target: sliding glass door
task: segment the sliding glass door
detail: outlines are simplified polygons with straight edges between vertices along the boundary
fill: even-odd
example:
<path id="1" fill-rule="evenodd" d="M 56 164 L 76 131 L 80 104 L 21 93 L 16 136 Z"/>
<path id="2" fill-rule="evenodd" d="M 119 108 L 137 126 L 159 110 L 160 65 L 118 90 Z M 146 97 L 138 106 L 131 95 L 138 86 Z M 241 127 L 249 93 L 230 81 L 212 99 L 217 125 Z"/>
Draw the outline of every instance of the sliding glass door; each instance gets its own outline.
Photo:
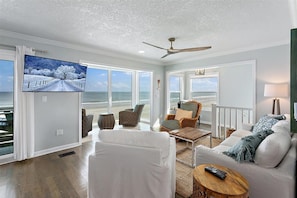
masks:
<path id="1" fill-rule="evenodd" d="M 14 82 L 14 61 L 12 60 L 7 60 L 5 56 L 2 56 L 0 51 L 0 156 L 11 155 L 12 155 L 14 151 L 13 147 L 14 145 L 14 138 L 13 121 L 14 105 L 13 101 L 14 87 L 13 80 Z"/>
<path id="2" fill-rule="evenodd" d="M 118 120 L 119 118 L 119 112 L 125 109 L 131 108 L 132 104 L 132 72 L 128 71 L 118 71 L 112 70 L 111 73 L 111 82 L 112 100 L 112 104 L 111 111 L 114 115 L 115 119 Z"/>

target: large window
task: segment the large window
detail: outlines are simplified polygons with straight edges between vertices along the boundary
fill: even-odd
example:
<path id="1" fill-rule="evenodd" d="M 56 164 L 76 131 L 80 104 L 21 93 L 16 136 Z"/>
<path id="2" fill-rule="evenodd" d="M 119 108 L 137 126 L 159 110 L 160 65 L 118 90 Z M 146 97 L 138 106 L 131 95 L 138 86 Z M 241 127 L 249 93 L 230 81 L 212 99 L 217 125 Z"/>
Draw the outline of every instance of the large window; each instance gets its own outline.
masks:
<path id="1" fill-rule="evenodd" d="M 142 116 L 143 121 L 149 122 L 150 120 L 150 116 L 151 110 L 150 112 L 151 107 L 150 103 L 151 99 L 151 87 L 152 77 L 151 72 L 139 72 L 138 75 L 138 81 L 140 81 L 136 84 L 139 85 L 138 90 L 139 90 L 138 97 L 138 103 L 143 104 L 145 104 L 143 111 Z"/>
<path id="2" fill-rule="evenodd" d="M 116 120 L 118 120 L 119 111 L 121 111 L 125 109 L 132 108 L 138 103 L 145 104 L 142 115 L 141 120 L 149 122 L 150 120 L 151 87 L 151 83 L 152 73 L 140 71 L 123 69 L 120 70 L 115 68 L 113 69 L 102 68 L 98 67 L 88 67 L 87 74 L 85 91 L 82 95 L 82 105 L 86 110 L 88 114 L 94 114 L 93 124 L 97 124 L 98 118 L 100 113 L 111 112 L 113 113 Z"/>
<path id="3" fill-rule="evenodd" d="M 123 110 L 126 109 L 131 108 L 132 104 L 132 72 L 130 71 L 118 71 L 112 70 L 111 73 L 111 81 L 112 101 L 112 108 L 111 112 L 115 113 L 114 114 L 115 119 L 117 120 L 119 119 L 118 114 L 118 112 Z"/>
<path id="4" fill-rule="evenodd" d="M 218 83 L 218 76 L 201 76 L 197 77 L 192 77 L 190 80 L 191 89 L 190 93 L 193 100 L 197 100 L 203 104 L 203 110 L 206 111 L 211 111 L 211 104 L 215 104 L 217 103 Z"/>
<path id="5" fill-rule="evenodd" d="M 0 52 L 0 131 L 1 129 L 0 136 L 0 156 L 5 155 L 12 154 L 13 152 L 14 139 L 13 122 L 13 115 L 14 109 L 13 98 L 14 90 L 13 86 L 14 76 L 14 61 L 12 60 L 5 60 L 5 56 L 3 58 Z"/>
<path id="6" fill-rule="evenodd" d="M 177 108 L 177 104 L 181 99 L 182 101 L 182 84 L 183 78 L 180 76 L 171 75 L 169 78 L 169 87 L 170 109 L 171 109 Z"/>

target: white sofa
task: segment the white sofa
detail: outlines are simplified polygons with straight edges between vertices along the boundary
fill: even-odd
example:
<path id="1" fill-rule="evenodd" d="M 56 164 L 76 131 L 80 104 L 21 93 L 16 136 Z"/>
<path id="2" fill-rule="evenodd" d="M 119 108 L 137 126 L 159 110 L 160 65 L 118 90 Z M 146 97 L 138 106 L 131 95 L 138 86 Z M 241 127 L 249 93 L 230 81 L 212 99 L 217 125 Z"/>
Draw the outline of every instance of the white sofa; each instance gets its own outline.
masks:
<path id="1" fill-rule="evenodd" d="M 289 121 L 282 120 L 273 125 L 271 129 L 275 132 L 274 133 L 266 137 L 258 146 L 255 153 L 254 162 L 238 162 L 221 152 L 226 151 L 241 140 L 241 138 L 253 134 L 248 128 L 237 130 L 234 132 L 219 145 L 213 148 L 210 148 L 200 145 L 195 148 L 196 166 L 207 163 L 223 165 L 224 166 L 237 171 L 243 175 L 249 182 L 249 198 L 295 198 L 295 182 L 296 160 L 296 150 L 297 134 L 291 135 Z"/>
<path id="2" fill-rule="evenodd" d="M 100 142 L 96 142 L 95 148 L 95 152 L 89 156 L 89 169 L 88 198 L 137 198 L 141 197 L 146 198 L 171 198 L 175 197 L 176 178 L 175 173 L 176 148 L 175 139 L 170 137 L 168 133 L 161 133 L 148 131 L 118 130 L 100 130 L 99 135 Z"/>

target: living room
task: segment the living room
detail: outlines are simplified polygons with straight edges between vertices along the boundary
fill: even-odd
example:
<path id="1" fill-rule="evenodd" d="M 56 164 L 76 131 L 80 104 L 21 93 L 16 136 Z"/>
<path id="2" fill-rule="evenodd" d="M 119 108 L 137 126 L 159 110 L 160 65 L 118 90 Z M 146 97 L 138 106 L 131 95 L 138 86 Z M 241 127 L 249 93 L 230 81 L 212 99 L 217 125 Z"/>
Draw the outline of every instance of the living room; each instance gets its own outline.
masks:
<path id="1" fill-rule="evenodd" d="M 279 2 L 272 3 L 270 11 L 265 13 L 259 17 L 271 16 L 275 13 L 281 18 L 274 20 L 281 24 L 279 31 L 277 25 L 268 23 L 272 19 L 266 19 L 264 26 L 261 31 L 256 28 L 252 31 L 260 31 L 259 37 L 262 38 L 273 32 L 279 32 L 279 37 L 264 44 L 256 41 L 249 43 L 243 47 L 233 48 L 223 51 L 216 51 L 211 54 L 204 54 L 208 51 L 195 52 L 191 55 L 173 54 L 163 59 L 159 58 L 164 55 L 164 51 L 156 49 L 150 46 L 145 46 L 145 49 L 151 49 L 154 58 L 143 58 L 143 55 L 134 55 L 112 51 L 106 46 L 100 49 L 92 45 L 82 45 L 78 42 L 71 42 L 68 38 L 56 36 L 57 32 L 51 32 L 52 36 L 48 38 L 28 26 L 20 26 L 23 31 L 17 30 L 12 18 L 7 17 L 7 12 L 14 13 L 16 18 L 21 18 L 18 12 L 26 12 L 27 6 L 20 6 L 13 2 L 1 7 L 1 15 L 0 46 L 2 54 L 8 51 L 16 52 L 9 46 L 25 46 L 44 51 L 47 53 L 36 52 L 36 56 L 40 56 L 74 62 L 85 62 L 120 68 L 153 72 L 152 101 L 153 106 L 150 125 L 152 126 L 157 120 L 161 121 L 169 110 L 168 105 L 167 90 L 168 86 L 167 75 L 173 72 L 188 71 L 194 71 L 199 68 L 212 68 L 247 61 L 256 61 L 254 99 L 255 119 L 257 120 L 263 115 L 271 112 L 271 98 L 264 97 L 264 84 L 269 83 L 290 83 L 290 29 L 296 27 L 293 18 L 290 14 L 290 2 L 284 3 L 289 7 L 279 6 Z M 81 93 L 46 93 L 36 92 L 31 95 L 33 108 L 30 112 L 34 115 L 33 130 L 30 142 L 31 150 L 30 156 L 36 157 L 70 148 L 79 147 L 82 143 L 79 118 L 81 114 Z M 148 33 L 157 35 L 153 37 L 147 35 L 137 39 L 137 46 L 144 46 L 143 41 L 151 42 L 157 45 L 166 46 L 170 44 L 166 39 L 170 36 L 176 32 L 172 30 L 166 35 L 160 35 L 157 41 L 158 33 Z M 175 35 L 181 38 L 176 39 L 174 46 L 187 47 L 216 44 L 201 41 L 191 44 L 192 38 L 188 45 L 182 46 L 179 42 L 183 43 L 187 38 L 182 39 L 183 35 Z M 281 98 L 281 110 L 285 113 L 290 113 L 290 98 Z M 227 42 L 234 43 L 239 40 L 247 38 L 252 32 L 239 32 L 240 36 L 232 42 L 232 37 L 228 37 Z M 64 135 L 56 136 L 57 129 L 64 129 Z M 124 47 L 129 45 L 122 36 L 121 40 Z M 111 48 L 117 48 L 118 42 L 110 43 Z M 276 10 L 277 6 L 282 7 L 281 16 Z M 202 122 L 208 123 L 207 116 L 202 116 Z M 43 30 L 55 29 L 46 24 Z M 173 4 L 168 11 L 177 12 Z M 237 100 L 237 93 L 231 92 L 233 99 Z M 122 30 L 115 26 L 111 32 Z M 97 25 L 91 18 L 92 28 Z M 238 24 L 234 29 L 241 29 L 242 25 Z M 80 29 L 79 25 L 73 25 L 73 29 Z M 28 20 L 22 19 L 21 23 L 26 24 Z M 167 4 L 163 3 L 159 6 L 164 8 Z M 264 1 L 263 6 L 272 2 Z M 189 5 L 184 8 L 183 12 L 189 9 Z M 32 13 L 29 18 L 33 17 L 37 13 Z M 157 27 L 149 31 L 158 31 Z M 46 14 L 52 11 L 50 7 Z M 17 120 L 24 120 L 20 116 Z M 213 31 L 212 27 L 205 26 Z M 233 9 L 241 7 L 237 5 Z M 254 19 L 251 23 L 257 23 Z M 272 32 L 271 26 L 275 26 Z M 296 14 L 296 10 L 291 11 Z M 19 101 L 15 101 L 16 106 Z M 203 35 L 211 34 L 208 32 Z M 228 9 L 222 5 L 224 9 Z"/>

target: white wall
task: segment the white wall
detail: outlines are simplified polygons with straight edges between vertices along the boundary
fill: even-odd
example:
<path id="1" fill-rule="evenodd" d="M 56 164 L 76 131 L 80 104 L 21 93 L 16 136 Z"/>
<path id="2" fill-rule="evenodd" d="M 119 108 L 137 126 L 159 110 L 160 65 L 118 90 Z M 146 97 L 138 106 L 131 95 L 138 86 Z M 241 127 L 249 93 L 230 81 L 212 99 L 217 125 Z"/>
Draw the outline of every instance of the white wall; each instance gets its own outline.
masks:
<path id="1" fill-rule="evenodd" d="M 203 68 L 209 66 L 218 65 L 236 62 L 254 60 L 256 61 L 256 119 L 267 113 L 271 113 L 272 99 L 264 97 L 264 83 L 289 83 L 290 75 L 290 46 L 289 44 L 283 45 L 272 47 L 249 51 L 220 56 L 213 57 L 201 59 L 194 61 L 176 64 L 167 65 L 164 72 L 176 71 L 180 71 L 180 67 L 186 70 L 198 68 Z M 289 98 L 281 98 L 281 107 L 282 113 L 289 113 L 289 105 L 290 103 Z M 163 109 L 163 112 L 166 112 L 166 109 Z"/>
<path id="2" fill-rule="evenodd" d="M 218 105 L 224 106 L 235 107 L 254 108 L 255 104 L 254 105 L 255 99 L 254 101 L 255 95 L 255 61 L 249 61 L 245 62 L 241 62 L 230 64 L 225 65 L 219 68 L 218 73 L 219 71 L 219 94 Z"/>
<path id="3" fill-rule="evenodd" d="M 78 120 L 79 110 L 78 106 L 80 99 L 80 94 L 75 92 L 69 93 L 60 93 L 62 92 L 54 93 L 44 92 L 34 93 L 35 111 L 35 151 L 41 151 L 50 150 L 54 147 L 58 147 L 62 145 L 71 145 L 75 143 L 79 142 L 79 126 Z M 63 136 L 58 136 L 56 135 L 57 129 L 63 129 Z"/>

